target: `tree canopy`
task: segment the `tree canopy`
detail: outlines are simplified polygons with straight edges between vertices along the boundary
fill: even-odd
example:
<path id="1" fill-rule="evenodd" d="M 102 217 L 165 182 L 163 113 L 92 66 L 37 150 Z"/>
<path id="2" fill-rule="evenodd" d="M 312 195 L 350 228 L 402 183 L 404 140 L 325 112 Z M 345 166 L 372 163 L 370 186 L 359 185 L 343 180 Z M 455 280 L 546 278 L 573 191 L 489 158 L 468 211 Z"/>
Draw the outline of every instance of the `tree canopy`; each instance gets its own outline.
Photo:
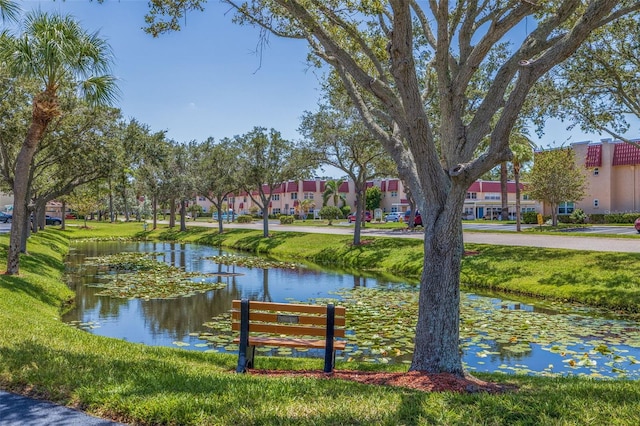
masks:
<path id="1" fill-rule="evenodd" d="M 533 199 L 549 204 L 552 212 L 552 226 L 558 226 L 558 207 L 561 203 L 579 201 L 584 197 L 586 189 L 586 178 L 584 171 L 576 166 L 573 149 L 568 148 L 562 148 L 538 152 L 535 155 L 534 165 L 529 176 L 529 180 L 526 190 Z"/>
<path id="2" fill-rule="evenodd" d="M 278 36 L 307 40 L 313 62 L 328 64 L 339 78 L 343 88 L 371 134 L 383 145 L 395 161 L 400 175 L 418 204 L 425 230 L 423 267 L 412 370 L 464 374 L 459 351 L 459 299 L 460 267 L 463 250 L 461 216 L 467 189 L 480 176 L 501 162 L 510 160 L 509 136 L 535 83 L 554 67 L 572 55 L 592 32 L 640 8 L 640 2 L 633 0 L 548 0 L 432 0 L 428 2 L 405 0 L 374 1 L 268 0 L 224 1 L 236 10 L 235 21 L 241 24 L 255 25 Z M 200 0 L 173 1 L 156 0 L 147 16 L 148 30 L 155 34 L 179 28 L 180 19 L 189 11 L 203 8 Z M 518 31 L 526 21 L 531 29 L 526 35 Z M 486 138 L 486 148 L 480 149 Z"/>

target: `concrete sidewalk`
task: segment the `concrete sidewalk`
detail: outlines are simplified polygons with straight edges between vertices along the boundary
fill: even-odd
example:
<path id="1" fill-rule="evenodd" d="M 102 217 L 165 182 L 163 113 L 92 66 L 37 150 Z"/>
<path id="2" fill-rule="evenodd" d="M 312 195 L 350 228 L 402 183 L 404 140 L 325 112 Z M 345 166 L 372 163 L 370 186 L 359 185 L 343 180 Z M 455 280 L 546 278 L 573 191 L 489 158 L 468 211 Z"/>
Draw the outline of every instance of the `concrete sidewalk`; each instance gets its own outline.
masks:
<path id="1" fill-rule="evenodd" d="M 74 409 L 6 392 L 0 390 L 0 426 L 108 426 L 123 425 L 123 424 L 110 421 L 91 416 Z"/>
<path id="2" fill-rule="evenodd" d="M 640 234 L 633 238 L 623 238 L 588 236 L 554 235 L 539 235 L 529 232 L 518 233 L 504 232 L 484 232 L 464 231 L 464 242 L 497 245 L 538 247 L 613 252 L 623 252 L 640 253 Z M 292 232 L 353 235 L 353 226 L 345 226 L 337 225 L 330 227 L 298 226 L 269 223 L 269 232 L 285 231 Z M 422 227 L 415 230 L 401 229 L 380 229 L 364 227 L 361 232 L 361 236 L 373 236 L 403 238 L 413 238 L 420 239 L 424 237 Z M 224 228 L 262 229 L 262 222 L 250 224 L 224 224 Z M 217 224 L 198 223 L 194 225 L 190 223 L 187 224 L 193 226 L 217 227 Z"/>

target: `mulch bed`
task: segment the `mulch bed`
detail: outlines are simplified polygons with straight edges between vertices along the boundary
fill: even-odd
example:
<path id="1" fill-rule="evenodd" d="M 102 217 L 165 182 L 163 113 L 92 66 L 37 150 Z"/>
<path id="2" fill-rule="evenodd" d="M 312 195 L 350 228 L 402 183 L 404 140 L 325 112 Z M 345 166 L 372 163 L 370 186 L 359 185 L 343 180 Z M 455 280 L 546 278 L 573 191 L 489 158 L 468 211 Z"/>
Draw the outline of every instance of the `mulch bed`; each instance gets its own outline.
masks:
<path id="1" fill-rule="evenodd" d="M 247 369 L 248 374 L 272 377 L 300 377 L 322 379 L 331 379 L 350 380 L 365 384 L 402 387 L 428 392 L 442 392 L 475 393 L 480 392 L 495 393 L 516 390 L 512 387 L 483 381 L 469 375 L 462 377 L 446 373 L 433 374 L 416 371 L 412 371 L 404 373 L 380 372 L 369 372 L 346 370 L 336 370 L 332 373 L 326 373 L 316 370 L 307 370 L 291 371 Z"/>

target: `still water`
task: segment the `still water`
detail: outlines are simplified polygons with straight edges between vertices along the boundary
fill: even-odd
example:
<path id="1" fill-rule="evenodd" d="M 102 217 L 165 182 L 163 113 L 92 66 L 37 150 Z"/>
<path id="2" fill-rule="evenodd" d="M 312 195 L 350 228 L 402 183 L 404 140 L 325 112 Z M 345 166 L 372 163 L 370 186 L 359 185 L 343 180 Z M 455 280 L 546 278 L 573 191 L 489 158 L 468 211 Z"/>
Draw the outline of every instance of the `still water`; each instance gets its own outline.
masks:
<path id="1" fill-rule="evenodd" d="M 76 307 L 64 316 L 63 321 L 92 333 L 148 345 L 181 347 L 191 350 L 210 350 L 233 352 L 232 337 L 224 320 L 230 309 L 232 300 L 242 298 L 275 302 L 304 301 L 327 298 L 344 298 L 343 302 L 356 301 L 348 310 L 360 309 L 358 316 L 373 318 L 352 329 L 353 341 L 339 359 L 362 359 L 374 362 L 408 362 L 411 356 L 413 324 L 405 325 L 399 309 L 382 312 L 376 307 L 393 300 L 410 312 L 417 299 L 416 292 L 407 284 L 377 277 L 363 276 L 310 267 L 264 269 L 218 264 L 207 258 L 228 253 L 218 248 L 197 245 L 156 242 L 81 242 L 72 247 L 67 260 L 67 282 L 76 293 Z M 592 310 L 560 305 L 544 305 L 538 302 L 506 300 L 502 298 L 463 293 L 461 299 L 461 348 L 465 365 L 468 370 L 545 375 L 586 375 L 592 377 L 613 377 L 640 378 L 640 324 L 634 321 L 611 317 Z M 153 252 L 159 261 L 191 271 L 217 274 L 214 279 L 223 284 L 222 288 L 188 296 L 169 299 L 127 299 L 96 295 L 102 290 L 99 286 L 107 278 L 104 269 L 85 263 L 85 259 L 122 252 Z M 296 356 L 309 355 L 293 351 Z"/>

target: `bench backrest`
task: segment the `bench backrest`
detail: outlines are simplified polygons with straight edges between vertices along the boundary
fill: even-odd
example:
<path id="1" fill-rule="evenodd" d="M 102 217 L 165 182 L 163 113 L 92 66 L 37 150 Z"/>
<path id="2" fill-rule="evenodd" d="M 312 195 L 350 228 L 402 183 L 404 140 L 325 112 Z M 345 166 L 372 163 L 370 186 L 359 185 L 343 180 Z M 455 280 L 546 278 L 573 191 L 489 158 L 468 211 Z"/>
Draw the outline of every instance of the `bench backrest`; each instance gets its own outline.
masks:
<path id="1" fill-rule="evenodd" d="M 250 301 L 249 306 L 249 332 L 253 332 L 286 335 L 309 336 L 326 336 L 327 328 L 327 306 Z M 345 318 L 346 308 L 335 305 L 334 332 L 334 337 L 345 337 Z M 241 300 L 232 300 L 232 330 L 241 331 Z"/>

